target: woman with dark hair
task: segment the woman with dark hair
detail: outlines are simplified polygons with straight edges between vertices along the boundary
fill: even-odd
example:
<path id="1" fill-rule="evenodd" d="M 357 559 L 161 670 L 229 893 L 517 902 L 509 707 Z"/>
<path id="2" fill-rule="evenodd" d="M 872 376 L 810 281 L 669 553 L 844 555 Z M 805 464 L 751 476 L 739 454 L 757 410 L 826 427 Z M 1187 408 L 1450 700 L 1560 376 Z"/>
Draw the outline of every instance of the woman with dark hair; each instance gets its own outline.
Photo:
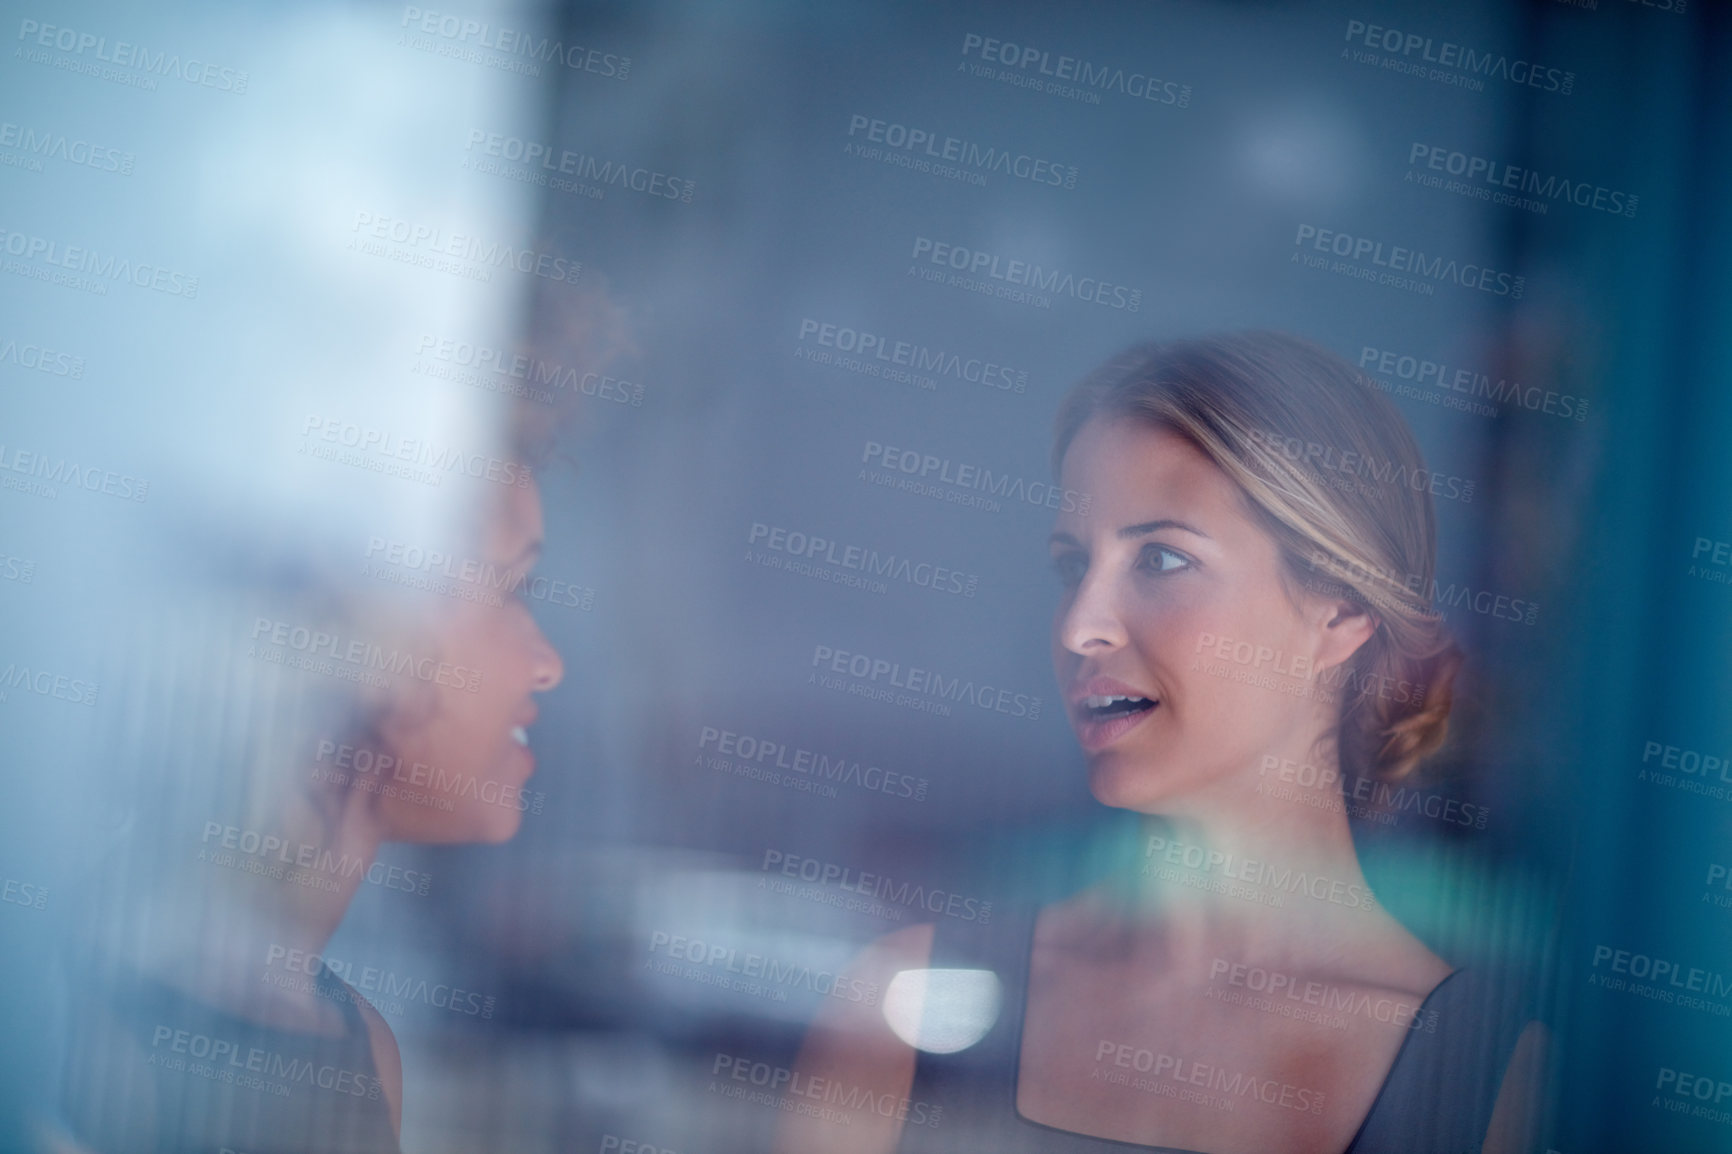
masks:
<path id="1" fill-rule="evenodd" d="M 327 965 L 327 945 L 362 887 L 371 882 L 394 897 L 428 893 L 427 875 L 376 861 L 382 843 L 500 843 L 513 837 L 523 820 L 525 783 L 535 769 L 527 732 L 537 716 L 535 697 L 560 683 L 563 662 L 536 625 L 523 592 L 542 545 L 542 507 L 529 467 L 515 464 L 503 483 L 440 486 L 442 496 L 404 541 L 333 531 L 328 540 L 247 536 L 235 525 L 198 557 L 204 576 L 169 580 L 128 642 L 116 731 L 104 736 L 113 789 L 130 813 L 81 902 L 68 973 L 71 1015 L 59 1119 L 43 1122 L 42 1146 L 60 1151 L 394 1152 L 398 1147 L 403 1081 L 396 1040 L 360 967 Z M 390 501 L 358 488 L 352 502 L 387 528 Z M 405 552 L 449 558 L 428 575 Z"/>
<path id="2" fill-rule="evenodd" d="M 1228 1154 L 1525 1150 L 1544 1059 L 1544 1030 L 1523 1011 L 1518 986 L 1490 969 L 1452 968 L 1380 906 L 1361 870 L 1339 784 L 1349 776 L 1401 778 L 1443 743 L 1460 656 L 1428 599 L 1436 560 L 1431 476 L 1394 407 L 1336 356 L 1283 334 L 1247 334 L 1136 347 L 1089 375 L 1068 396 L 1058 417 L 1054 460 L 1066 489 L 1090 494 L 1086 510 L 1060 513 L 1050 545 L 1063 591 L 1052 627 L 1054 667 L 1100 803 L 1146 816 L 1141 861 L 1067 899 L 987 927 L 911 926 L 879 940 L 852 971 L 886 986 L 885 1010 L 828 1006 L 806 1042 L 800 1068 L 869 1101 L 842 1125 L 811 1115 L 789 1119 L 783 1151 L 1052 1151 L 1148 1148 Z"/>

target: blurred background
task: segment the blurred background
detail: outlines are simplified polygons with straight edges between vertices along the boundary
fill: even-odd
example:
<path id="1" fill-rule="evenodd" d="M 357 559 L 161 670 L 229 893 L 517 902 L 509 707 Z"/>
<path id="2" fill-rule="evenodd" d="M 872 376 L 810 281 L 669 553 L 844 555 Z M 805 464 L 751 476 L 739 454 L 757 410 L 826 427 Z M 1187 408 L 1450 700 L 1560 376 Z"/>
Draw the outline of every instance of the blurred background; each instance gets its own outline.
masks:
<path id="1" fill-rule="evenodd" d="M 841 909 L 835 886 L 766 887 L 796 857 L 1003 909 L 1064 895 L 1136 850 L 1134 825 L 1092 801 L 1047 658 L 1052 415 L 1071 382 L 1131 342 L 1258 327 L 1298 333 L 1341 354 L 1390 393 L 1441 476 L 1439 602 L 1469 656 L 1449 745 L 1424 778 L 1355 824 L 1363 862 L 1383 903 L 1452 964 L 1513 959 L 1536 968 L 1559 1059 L 1542 1150 L 1732 1150 L 1728 1125 L 1667 1110 L 1654 1091 L 1658 1068 L 1732 1078 L 1732 481 L 1732 34 L 1722 7 L 1685 0 L 1532 3 L 766 4 L 637 2 L 426 7 L 352 2 L 266 5 L 7 4 L 0 98 L 0 850 L 6 1146 L 19 1147 L 58 1093 L 66 1006 L 81 996 L 56 959 L 84 898 L 156 777 L 201 754 L 197 735 L 146 723 L 161 695 L 230 675 L 208 661 L 242 636 L 180 637 L 175 615 L 310 556 L 356 567 L 373 540 L 436 540 L 466 509 L 467 491 L 305 458 L 307 432 L 333 422 L 504 455 L 507 397 L 546 414 L 545 551 L 528 605 L 566 666 L 530 734 L 538 763 L 515 839 L 493 846 L 386 845 L 380 861 L 433 879 L 423 893 L 363 884 L 328 954 L 489 998 L 485 1018 L 406 997 L 385 1013 L 404 1053 L 404 1150 L 602 1150 L 609 1135 L 689 1154 L 765 1150 L 778 1113 L 707 1089 L 718 1054 L 787 1066 L 831 975 L 918 909 Z M 1608 948 L 1706 971 L 1698 1006 L 1589 985 Z M 1377 245 L 1475 271 L 1378 280 Z M 892 689 L 888 666 L 935 671 L 951 693 Z M 1445 43 L 1468 49 L 1474 69 L 1426 62 Z M 189 790 L 183 815 L 195 831 L 218 812 Z M 749 955 L 771 960 L 782 980 L 729 972 Z"/>

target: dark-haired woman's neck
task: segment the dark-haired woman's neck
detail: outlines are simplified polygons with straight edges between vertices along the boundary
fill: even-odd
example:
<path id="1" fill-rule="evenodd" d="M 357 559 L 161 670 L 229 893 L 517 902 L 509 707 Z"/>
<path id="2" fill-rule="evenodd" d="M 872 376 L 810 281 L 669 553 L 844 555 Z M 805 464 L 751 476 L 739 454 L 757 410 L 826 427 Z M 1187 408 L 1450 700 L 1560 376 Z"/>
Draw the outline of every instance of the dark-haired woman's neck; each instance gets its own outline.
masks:
<path id="1" fill-rule="evenodd" d="M 277 840 L 269 853 L 223 850 L 220 837 L 188 861 L 177 863 L 152 878 L 142 903 L 118 918 L 103 936 L 102 952 L 134 970 L 216 1008 L 264 1025 L 315 1031 L 331 1029 L 340 1019 L 313 984 L 323 954 L 374 860 L 382 837 L 369 795 L 355 793 L 335 807 L 298 796 L 284 800 L 266 833 Z"/>

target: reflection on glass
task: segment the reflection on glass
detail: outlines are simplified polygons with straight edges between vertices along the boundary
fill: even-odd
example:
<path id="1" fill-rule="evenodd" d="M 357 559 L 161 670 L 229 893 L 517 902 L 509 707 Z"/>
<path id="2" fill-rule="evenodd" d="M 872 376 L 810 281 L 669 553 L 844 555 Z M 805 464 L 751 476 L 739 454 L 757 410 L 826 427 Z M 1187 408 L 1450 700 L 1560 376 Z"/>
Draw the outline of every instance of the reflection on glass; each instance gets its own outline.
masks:
<path id="1" fill-rule="evenodd" d="M 563 663 L 536 626 L 520 593 L 543 540 L 540 496 L 526 469 L 445 507 L 449 532 L 409 543 L 371 540 L 366 564 L 333 564 L 316 541 L 267 542 L 231 527 L 233 541 L 254 540 L 256 551 L 224 557 L 218 575 L 191 595 L 183 584 L 160 621 L 134 639 L 132 659 L 156 664 L 160 677 L 133 700 L 114 753 L 132 776 L 131 828 L 112 852 L 75 955 L 63 1146 L 91 1150 L 377 1151 L 397 1149 L 403 1078 L 396 1039 L 376 1006 L 399 988 L 434 1004 L 471 995 L 446 990 L 438 975 L 386 975 L 371 967 L 327 963 L 327 944 L 363 885 L 409 900 L 427 896 L 431 875 L 377 857 L 382 843 L 500 842 L 513 837 L 523 817 L 519 800 L 534 767 L 527 731 L 536 718 L 535 696 L 560 682 Z M 379 581 L 404 549 L 446 556 L 455 581 Z"/>

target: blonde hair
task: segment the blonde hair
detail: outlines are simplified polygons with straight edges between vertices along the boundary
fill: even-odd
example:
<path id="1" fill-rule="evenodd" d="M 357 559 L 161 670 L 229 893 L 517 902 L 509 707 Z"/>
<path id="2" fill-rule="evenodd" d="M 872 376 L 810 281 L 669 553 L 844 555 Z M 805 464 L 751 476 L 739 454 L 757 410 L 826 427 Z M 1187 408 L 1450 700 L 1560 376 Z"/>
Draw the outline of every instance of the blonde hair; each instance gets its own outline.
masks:
<path id="1" fill-rule="evenodd" d="M 1387 778 L 1403 777 L 1441 745 L 1446 735 L 1455 676 L 1464 658 L 1432 606 L 1436 551 L 1430 475 L 1403 418 L 1386 398 L 1337 355 L 1284 333 L 1251 332 L 1135 346 L 1090 373 L 1068 394 L 1057 416 L 1054 455 L 1055 472 L 1080 428 L 1096 417 L 1141 419 L 1184 436 L 1230 477 L 1281 549 L 1288 579 L 1315 592 L 1355 602 L 1376 620 L 1377 629 L 1341 672 L 1358 691 L 1344 694 L 1338 739 L 1344 770 Z M 1406 691 L 1390 694 L 1366 688 L 1404 684 Z"/>

